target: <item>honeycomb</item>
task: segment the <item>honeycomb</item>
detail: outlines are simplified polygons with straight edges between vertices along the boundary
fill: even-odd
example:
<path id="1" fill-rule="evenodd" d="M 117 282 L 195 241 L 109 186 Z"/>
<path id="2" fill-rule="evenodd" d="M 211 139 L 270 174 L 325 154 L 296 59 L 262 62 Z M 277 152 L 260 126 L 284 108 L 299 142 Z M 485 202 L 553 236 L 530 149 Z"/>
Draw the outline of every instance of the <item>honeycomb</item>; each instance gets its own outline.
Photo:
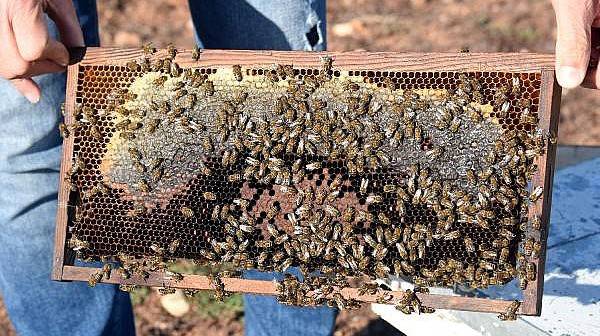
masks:
<path id="1" fill-rule="evenodd" d="M 519 276 L 523 287 L 536 276 L 528 257 L 539 252 L 539 243 L 525 235 L 537 222 L 528 223 L 528 205 L 539 197 L 540 190 L 529 190 L 529 182 L 536 170 L 534 159 L 543 154 L 551 136 L 537 127 L 542 73 L 488 72 L 427 72 L 338 70 L 333 59 L 324 57 L 322 67 L 306 68 L 284 64 L 256 67 L 227 66 L 181 68 L 170 58 L 156 60 L 142 59 L 123 65 L 88 65 L 79 67 L 73 122 L 67 126 L 73 139 L 73 155 L 66 178 L 71 188 L 67 240 L 86 243 L 77 249 L 81 258 L 99 259 L 116 256 L 138 258 L 167 254 L 169 258 L 190 258 L 201 264 L 232 263 L 237 269 L 282 270 L 298 266 L 304 274 L 381 277 L 391 274 L 407 276 L 421 286 L 451 286 L 457 283 L 477 288 L 505 283 Z"/>

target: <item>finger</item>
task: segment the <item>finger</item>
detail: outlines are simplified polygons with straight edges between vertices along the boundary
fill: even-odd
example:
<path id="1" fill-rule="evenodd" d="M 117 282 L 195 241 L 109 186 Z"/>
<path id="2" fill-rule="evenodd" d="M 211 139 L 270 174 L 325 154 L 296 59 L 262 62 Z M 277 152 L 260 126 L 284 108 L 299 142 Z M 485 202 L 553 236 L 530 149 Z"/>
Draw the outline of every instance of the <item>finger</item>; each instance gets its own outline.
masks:
<path id="1" fill-rule="evenodd" d="M 24 0 L 17 3 L 13 9 L 13 14 L 11 17 L 11 26 L 13 30 L 14 37 L 19 53 L 25 61 L 34 61 L 42 58 L 45 49 L 48 42 L 48 34 L 47 25 L 43 13 L 41 2 L 37 1 Z"/>
<path id="2" fill-rule="evenodd" d="M 49 1 L 46 10 L 48 15 L 56 24 L 60 33 L 61 40 L 66 47 L 81 47 L 85 46 L 83 34 L 72 1 L 68 0 L 69 1 Z"/>
<path id="3" fill-rule="evenodd" d="M 557 75 L 558 82 L 565 88 L 573 88 L 579 86 L 584 79 L 587 70 L 590 53 L 590 28 L 594 17 L 590 1 L 553 0 L 553 3 L 556 14 L 557 26 L 556 59 Z"/>
<path id="4" fill-rule="evenodd" d="M 65 71 L 65 67 L 58 64 L 52 61 L 45 60 L 36 61 L 30 62 L 18 73 L 11 77 L 11 79 L 24 79 L 44 74 L 51 73 L 57 73 Z"/>
<path id="5" fill-rule="evenodd" d="M 21 79 L 12 79 L 11 82 L 14 87 L 29 101 L 34 104 L 39 102 L 41 95 L 41 91 L 38 85 L 32 79 L 28 78 Z"/>
<path id="6" fill-rule="evenodd" d="M 65 46 L 61 43 L 53 39 L 49 39 L 47 43 L 43 53 L 42 58 L 44 60 L 52 61 L 64 67 L 68 66 L 69 59 L 69 55 L 68 51 Z"/>

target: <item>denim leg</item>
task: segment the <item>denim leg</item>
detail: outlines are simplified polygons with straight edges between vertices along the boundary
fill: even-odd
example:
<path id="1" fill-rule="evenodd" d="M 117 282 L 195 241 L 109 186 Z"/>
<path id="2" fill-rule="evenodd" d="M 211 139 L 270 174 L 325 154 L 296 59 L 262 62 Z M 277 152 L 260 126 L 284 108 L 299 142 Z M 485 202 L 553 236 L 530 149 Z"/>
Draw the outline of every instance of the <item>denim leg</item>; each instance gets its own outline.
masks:
<path id="1" fill-rule="evenodd" d="M 286 305 L 278 303 L 275 297 L 259 295 L 244 295 L 244 304 L 245 312 L 244 316 L 246 336 L 290 335 L 299 336 L 309 336 L 331 335 L 334 329 L 337 310 L 326 306 L 312 307 L 298 307 Z M 255 280 L 266 280 L 270 281 L 274 279 L 281 281 L 283 277 L 282 273 L 261 272 L 253 270 L 244 272 L 244 278 Z M 299 277 L 301 272 L 296 268 L 292 268 L 287 271 Z"/>
<path id="2" fill-rule="evenodd" d="M 61 120 L 60 107 L 65 95 L 65 74 L 54 74 L 35 77 L 42 90 L 42 97 L 38 104 L 32 105 L 24 98 L 5 80 L 0 80 L 0 171 L 0 291 L 13 324 L 20 335 L 134 335 L 133 318 L 128 294 L 119 291 L 115 286 L 102 284 L 94 288 L 88 288 L 86 283 L 80 282 L 62 283 L 50 281 L 57 198 L 57 192 L 61 154 L 61 140 L 56 127 Z M 95 2 L 87 0 L 75 3 L 85 32 L 86 42 L 97 45 L 98 41 Z M 50 23 L 51 34 L 56 35 L 56 28 Z"/>
<path id="3" fill-rule="evenodd" d="M 325 0 L 189 0 L 190 10 L 200 44 L 203 48 L 216 49 L 241 49 L 302 50 L 311 50 L 320 51 L 326 49 L 326 23 Z"/>

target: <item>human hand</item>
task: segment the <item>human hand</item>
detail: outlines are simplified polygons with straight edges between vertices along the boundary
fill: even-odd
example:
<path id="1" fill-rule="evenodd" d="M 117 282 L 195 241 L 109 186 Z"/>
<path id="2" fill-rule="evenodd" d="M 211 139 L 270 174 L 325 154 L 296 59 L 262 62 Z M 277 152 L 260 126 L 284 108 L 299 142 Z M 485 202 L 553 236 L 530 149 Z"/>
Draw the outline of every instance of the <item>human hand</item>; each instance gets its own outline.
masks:
<path id="1" fill-rule="evenodd" d="M 557 24 L 556 63 L 557 79 L 560 85 L 566 88 L 573 88 L 583 84 L 583 86 L 593 88 L 600 88 L 600 74 L 595 67 L 588 68 L 588 64 L 592 53 L 598 54 L 598 50 L 592 50 L 592 27 L 600 27 L 600 0 L 551 0 L 556 14 Z"/>
<path id="2" fill-rule="evenodd" d="M 10 80 L 14 87 L 32 103 L 37 103 L 41 95 L 41 91 L 38 85 L 32 80 L 33 76 L 49 73 L 64 71 L 69 59 L 69 55 L 66 47 L 84 46 L 83 36 L 72 1 L 68 0 L 0 0 L 0 77 Z M 62 43 L 51 38 L 48 33 L 47 24 L 44 14 L 45 12 L 56 24 L 60 33 Z"/>

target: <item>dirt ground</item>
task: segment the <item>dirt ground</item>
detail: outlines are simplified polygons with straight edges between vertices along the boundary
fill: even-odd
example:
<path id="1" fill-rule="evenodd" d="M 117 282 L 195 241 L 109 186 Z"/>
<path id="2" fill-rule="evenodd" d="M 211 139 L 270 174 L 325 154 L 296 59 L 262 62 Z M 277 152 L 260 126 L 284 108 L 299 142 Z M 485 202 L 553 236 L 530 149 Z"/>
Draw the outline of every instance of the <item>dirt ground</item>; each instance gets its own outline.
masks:
<path id="1" fill-rule="evenodd" d="M 328 36 L 329 50 L 339 51 L 352 50 L 387 51 L 455 51 L 466 47 L 473 52 L 516 51 L 553 52 L 555 31 L 554 16 L 549 0 L 347 0 L 328 0 Z M 193 29 L 187 8 L 187 2 L 182 0 L 147 0 L 143 1 L 99 0 L 101 36 L 103 46 L 137 47 L 146 41 L 152 41 L 159 47 L 171 42 L 180 47 L 190 48 L 193 44 Z M 241 314 L 235 314 L 217 319 L 204 316 L 194 310 L 180 318 L 170 317 L 160 306 L 156 294 L 152 294 L 135 307 L 136 325 L 139 335 L 238 335 L 243 333 Z M 563 92 L 559 137 L 560 144 L 600 145 L 600 93 L 591 90 L 575 89 Z M 377 317 L 366 307 L 357 312 L 342 312 L 337 320 L 336 335 L 400 335 L 389 325 Z M 0 301 L 0 336 L 14 335 L 10 328 L 10 324 Z"/>

